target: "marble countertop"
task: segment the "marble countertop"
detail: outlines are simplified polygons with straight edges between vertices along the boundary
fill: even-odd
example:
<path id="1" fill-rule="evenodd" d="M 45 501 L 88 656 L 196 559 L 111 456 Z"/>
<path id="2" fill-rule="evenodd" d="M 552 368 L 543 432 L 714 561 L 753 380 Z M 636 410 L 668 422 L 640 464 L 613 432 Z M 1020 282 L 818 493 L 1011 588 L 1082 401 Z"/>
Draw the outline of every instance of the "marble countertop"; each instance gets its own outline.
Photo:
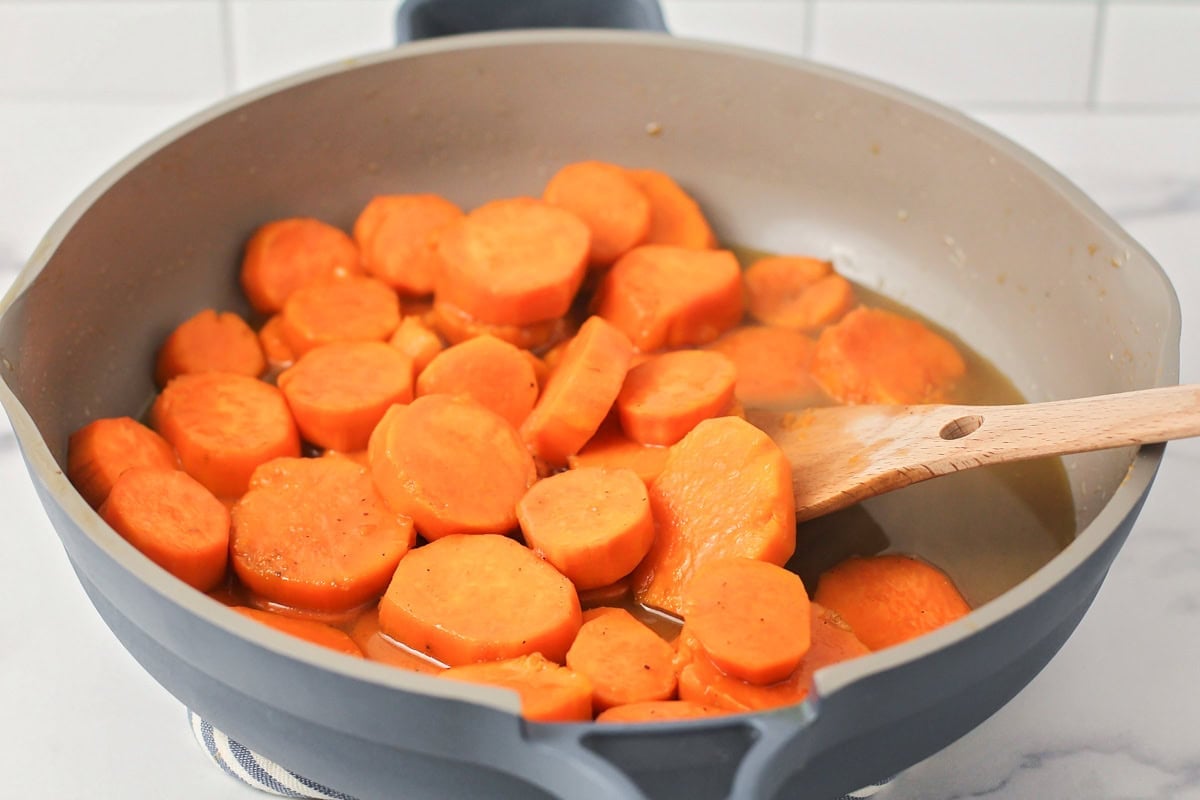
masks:
<path id="1" fill-rule="evenodd" d="M 1057 656 L 1012 702 L 964 738 L 909 770 L 875 797 L 895 800 L 1070 798 L 1162 798 L 1200 800 L 1200 695 L 1195 676 L 1200 657 L 1200 535 L 1192 502 L 1200 477 L 1200 439 L 1170 445 L 1145 509 L 1087 616 Z M 5 419 L 0 421 L 0 582 L 6 599 L 0 605 L 0 776 L 0 796 L 28 798 L 254 798 L 263 796 L 234 783 L 208 762 L 191 739 L 183 707 L 143 672 L 106 629 L 84 595 L 37 500 Z M 1082 111 L 993 111 L 975 116 L 1036 152 L 1086 190 L 1161 262 L 1176 286 L 1183 309 L 1182 382 L 1200 382 L 1200 170 L 1200 112 L 1093 114 Z M 89 163 L 76 174 L 10 183 L 1 190 L 48 208 L 62 209 L 91 176 Z M 0 290 L 6 288 L 30 250 L 33 238 L 0 242 Z M 140 144 L 147 132 L 131 129 L 126 150 Z"/>

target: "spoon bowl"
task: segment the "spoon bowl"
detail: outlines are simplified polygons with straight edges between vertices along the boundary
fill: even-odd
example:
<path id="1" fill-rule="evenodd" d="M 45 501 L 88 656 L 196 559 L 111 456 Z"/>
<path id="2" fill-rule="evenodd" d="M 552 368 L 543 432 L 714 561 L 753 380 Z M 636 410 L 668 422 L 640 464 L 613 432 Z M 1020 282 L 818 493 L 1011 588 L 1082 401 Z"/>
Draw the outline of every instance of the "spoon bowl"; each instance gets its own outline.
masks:
<path id="1" fill-rule="evenodd" d="M 746 410 L 747 419 L 780 445 L 792 466 L 797 522 L 811 519 L 890 491 L 945 474 L 993 464 L 1161 442 L 1200 435 L 1200 385 L 1180 385 L 1090 397 L 1029 404 L 982 406 L 938 404 L 912 405 L 860 405 L 819 407 L 790 411 Z"/>

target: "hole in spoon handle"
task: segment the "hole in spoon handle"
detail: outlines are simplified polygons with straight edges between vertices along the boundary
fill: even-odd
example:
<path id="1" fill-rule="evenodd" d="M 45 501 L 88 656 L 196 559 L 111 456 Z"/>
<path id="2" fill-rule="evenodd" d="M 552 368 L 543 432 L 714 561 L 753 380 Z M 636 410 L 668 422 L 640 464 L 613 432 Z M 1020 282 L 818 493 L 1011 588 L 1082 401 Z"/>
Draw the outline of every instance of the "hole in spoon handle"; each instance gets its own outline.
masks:
<path id="1" fill-rule="evenodd" d="M 963 438 L 975 432 L 982 426 L 984 419 L 982 415 L 971 414 L 959 417 L 949 422 L 941 428 L 939 435 L 944 440 L 955 440 Z"/>

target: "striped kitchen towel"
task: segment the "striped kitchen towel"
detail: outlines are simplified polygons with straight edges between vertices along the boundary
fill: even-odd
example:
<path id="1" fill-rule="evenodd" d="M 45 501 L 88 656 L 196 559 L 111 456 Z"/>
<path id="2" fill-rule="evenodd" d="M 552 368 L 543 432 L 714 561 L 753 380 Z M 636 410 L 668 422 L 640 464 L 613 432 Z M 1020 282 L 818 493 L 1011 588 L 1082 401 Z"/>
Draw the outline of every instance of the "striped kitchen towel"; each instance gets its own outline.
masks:
<path id="1" fill-rule="evenodd" d="M 255 788 L 274 795 L 292 798 L 310 798 L 314 800 L 356 800 L 351 796 L 326 787 L 288 770 L 277 764 L 257 754 L 231 739 L 189 710 L 189 721 L 194 737 L 213 762 L 229 775 Z"/>
<path id="2" fill-rule="evenodd" d="M 323 786 L 286 769 L 230 739 L 210 724 L 189 710 L 189 721 L 194 737 L 213 762 L 227 774 L 263 792 L 283 797 L 317 800 L 356 800 L 351 796 Z M 882 798 L 880 791 L 888 786 L 888 780 L 845 795 L 839 800 L 863 800 L 871 797 Z"/>

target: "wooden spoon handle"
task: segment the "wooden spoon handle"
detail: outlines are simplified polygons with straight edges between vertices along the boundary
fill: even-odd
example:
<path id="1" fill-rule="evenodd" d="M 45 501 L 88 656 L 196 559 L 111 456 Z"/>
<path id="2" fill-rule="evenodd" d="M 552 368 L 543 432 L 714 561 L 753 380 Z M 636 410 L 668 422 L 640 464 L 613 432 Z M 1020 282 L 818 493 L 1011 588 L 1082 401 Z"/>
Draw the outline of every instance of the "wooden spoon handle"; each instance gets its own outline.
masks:
<path id="1" fill-rule="evenodd" d="M 941 406 L 939 411 L 930 413 L 930 420 L 940 422 L 933 433 L 952 469 L 968 466 L 957 462 L 966 455 L 971 466 L 1161 442 L 1200 435 L 1200 385 L 1183 385 L 1084 398 L 1019 405 L 991 406 Z"/>
<path id="2" fill-rule="evenodd" d="M 1043 403 L 988 406 L 942 405 L 890 406 L 846 406 L 809 409 L 790 413 L 747 410 L 747 419 L 772 436 L 792 465 L 798 520 L 808 519 L 929 478 L 984 465 L 1157 442 L 1200 435 L 1200 385 L 1186 385 Z"/>

